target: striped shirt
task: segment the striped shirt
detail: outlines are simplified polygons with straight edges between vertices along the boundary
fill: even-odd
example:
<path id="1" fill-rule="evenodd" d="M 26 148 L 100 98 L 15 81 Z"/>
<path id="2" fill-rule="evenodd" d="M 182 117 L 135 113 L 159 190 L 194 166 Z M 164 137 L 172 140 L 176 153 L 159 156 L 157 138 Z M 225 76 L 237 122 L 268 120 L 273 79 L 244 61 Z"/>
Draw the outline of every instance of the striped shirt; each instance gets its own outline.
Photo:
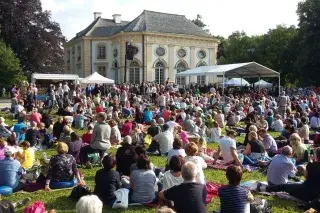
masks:
<path id="1" fill-rule="evenodd" d="M 246 189 L 239 186 L 234 187 L 236 186 L 227 185 L 227 186 L 220 187 L 218 191 L 218 196 L 220 197 L 221 207 L 220 213 L 245 213 L 245 208 L 247 201 L 248 196 L 248 192 Z"/>

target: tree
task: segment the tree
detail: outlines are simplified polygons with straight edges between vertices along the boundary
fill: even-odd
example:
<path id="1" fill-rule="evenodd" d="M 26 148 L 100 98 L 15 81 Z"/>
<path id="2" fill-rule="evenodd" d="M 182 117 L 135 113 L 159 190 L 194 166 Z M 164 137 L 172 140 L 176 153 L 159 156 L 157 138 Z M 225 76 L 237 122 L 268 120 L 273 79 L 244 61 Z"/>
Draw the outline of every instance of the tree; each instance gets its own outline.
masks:
<path id="1" fill-rule="evenodd" d="M 202 16 L 199 14 L 198 14 L 196 19 L 190 21 L 192 22 L 196 25 L 204 30 L 208 33 L 210 34 L 210 30 L 205 28 L 209 25 L 206 25 L 202 20 Z"/>
<path id="2" fill-rule="evenodd" d="M 43 11 L 40 0 L 0 0 L 0 25 L 2 28 L 0 35 L 5 43 L 11 47 L 13 51 L 19 59 L 24 72 L 29 75 L 34 72 L 63 72 L 64 68 L 64 59 L 63 44 L 66 38 L 62 35 L 60 27 L 58 23 L 51 21 L 51 13 L 48 11 Z"/>
<path id="3" fill-rule="evenodd" d="M 320 55 L 320 0 L 307 0 L 299 3 L 298 6 L 297 12 L 299 19 L 299 44 L 298 68 L 299 75 L 303 81 L 303 85 L 319 85 L 320 79 L 320 59 L 319 61 Z"/>
<path id="4" fill-rule="evenodd" d="M 14 54 L 12 50 L 7 46 L 6 46 L 4 42 L 0 40 L 0 86 L 3 87 L 8 87 L 9 85 L 22 83 L 21 82 L 24 80 L 26 80 L 25 76 L 23 74 L 22 69 L 21 69 L 19 60 Z"/>

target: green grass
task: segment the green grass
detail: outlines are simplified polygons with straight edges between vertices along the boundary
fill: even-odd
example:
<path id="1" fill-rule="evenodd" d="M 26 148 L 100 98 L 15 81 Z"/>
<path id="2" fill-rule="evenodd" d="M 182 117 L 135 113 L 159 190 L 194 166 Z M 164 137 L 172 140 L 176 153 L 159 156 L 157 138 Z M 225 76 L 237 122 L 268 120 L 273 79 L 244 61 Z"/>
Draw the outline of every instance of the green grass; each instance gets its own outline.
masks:
<path id="1" fill-rule="evenodd" d="M 54 190 L 50 192 L 40 191 L 35 192 L 31 193 L 16 193 L 10 196 L 3 198 L 9 200 L 13 202 L 22 199 L 26 197 L 31 197 L 33 201 L 39 200 L 45 203 L 47 209 L 56 209 L 57 212 L 68 213 L 75 212 L 75 207 L 76 203 L 72 201 L 68 198 L 71 192 L 70 188 L 69 190 Z M 299 211 L 296 207 L 296 203 L 289 201 L 281 200 L 275 197 L 261 196 L 258 197 L 263 197 L 269 201 L 272 207 L 272 213 L 298 213 Z M 224 171 L 215 170 L 211 169 L 207 169 L 204 171 L 207 181 L 211 181 L 222 184 L 227 184 L 227 182 Z M 151 213 L 156 211 L 150 208 L 142 207 L 131 207 L 127 210 L 114 210 L 108 207 L 104 207 L 103 212 L 114 213 L 118 212 L 131 213 Z M 82 173 L 84 174 L 85 180 L 88 185 L 91 189 L 94 189 L 94 179 L 96 171 L 101 168 L 96 167 L 90 170 L 85 169 L 81 169 Z M 252 180 L 259 180 L 263 181 L 267 178 L 259 172 L 256 171 L 252 173 L 245 173 L 243 177 L 243 181 Z M 164 167 L 167 160 L 163 157 L 151 156 L 151 160 L 154 165 L 158 167 Z M 217 196 L 207 207 L 207 211 L 210 212 L 213 210 L 218 210 L 220 205 L 219 199 Z M 46 151 L 48 158 L 56 153 L 54 149 L 50 149 Z M 208 148 L 213 149 L 217 148 L 217 144 L 208 144 Z M 9 117 L 5 115 L 6 121 L 9 124 L 13 124 Z M 36 158 L 41 160 L 41 152 L 36 152 Z M 244 137 L 238 137 L 236 142 L 243 142 Z M 117 149 L 111 149 L 109 153 L 115 153 Z M 269 133 L 273 136 L 278 136 L 278 133 Z M 23 209 L 18 209 L 17 212 L 23 212 Z M 81 134 L 84 131 L 76 131 Z"/>

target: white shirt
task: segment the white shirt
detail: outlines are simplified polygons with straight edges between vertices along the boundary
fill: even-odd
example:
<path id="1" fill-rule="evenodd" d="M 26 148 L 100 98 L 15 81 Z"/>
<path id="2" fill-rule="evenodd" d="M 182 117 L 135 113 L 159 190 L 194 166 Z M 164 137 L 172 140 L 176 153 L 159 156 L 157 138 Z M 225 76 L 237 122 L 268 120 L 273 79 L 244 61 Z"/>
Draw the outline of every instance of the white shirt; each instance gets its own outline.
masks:
<path id="1" fill-rule="evenodd" d="M 187 104 L 185 102 L 181 102 L 180 105 L 181 110 L 182 109 L 186 109 L 187 108 Z"/>
<path id="2" fill-rule="evenodd" d="M 280 120 L 277 120 L 273 122 L 271 127 L 274 131 L 278 132 L 282 132 L 284 127 L 282 120 L 278 119 Z"/>
<path id="3" fill-rule="evenodd" d="M 181 175 L 178 177 L 173 176 L 171 172 L 172 171 L 167 171 L 164 173 L 163 182 L 163 190 L 166 190 L 172 188 L 173 186 L 180 185 L 184 180 Z"/>
<path id="4" fill-rule="evenodd" d="M 69 89 L 68 85 L 63 85 L 63 91 L 65 92 L 69 92 L 70 88 Z"/>
<path id="5" fill-rule="evenodd" d="M 211 128 L 209 129 L 209 133 L 211 140 L 211 141 L 215 142 L 219 142 L 221 134 L 221 128 Z"/>
<path id="6" fill-rule="evenodd" d="M 159 106 L 166 106 L 166 97 L 163 95 L 162 94 L 159 98 Z"/>
<path id="7" fill-rule="evenodd" d="M 63 88 L 61 87 L 58 88 L 58 93 L 59 95 L 63 95 Z"/>
<path id="8" fill-rule="evenodd" d="M 310 127 L 313 128 L 318 128 L 320 125 L 320 118 L 318 118 L 314 116 L 312 118 L 311 116 L 310 123 Z"/>
<path id="9" fill-rule="evenodd" d="M 169 121 L 166 123 L 169 127 L 169 129 L 172 133 L 173 132 L 175 127 L 180 125 L 174 121 Z"/>
<path id="10" fill-rule="evenodd" d="M 183 121 L 184 121 L 186 117 L 186 113 L 185 112 L 181 112 L 180 115 Z"/>
<path id="11" fill-rule="evenodd" d="M 189 156 L 185 157 L 185 162 L 193 162 L 197 167 L 197 173 L 196 180 L 198 183 L 205 184 L 205 178 L 204 174 L 203 169 L 207 168 L 207 164 L 202 157 L 198 156 Z"/>
<path id="12" fill-rule="evenodd" d="M 169 150 L 173 148 L 173 143 L 174 139 L 173 134 L 171 131 L 165 131 L 158 134 L 154 137 L 155 140 L 159 140 L 158 141 L 160 148 L 160 152 L 163 154 L 167 153 Z"/>
<path id="13" fill-rule="evenodd" d="M 185 157 L 186 155 L 185 150 L 183 149 L 171 149 L 170 151 L 169 149 L 168 156 L 168 163 L 169 163 L 172 157 L 175 156 L 182 155 L 180 156 Z"/>
<path id="14" fill-rule="evenodd" d="M 221 138 L 219 142 L 220 150 L 221 150 L 223 159 L 225 163 L 228 163 L 234 161 L 234 159 L 232 155 L 231 149 L 235 149 L 236 151 L 236 144 L 235 140 L 227 136 L 226 136 L 222 138 Z"/>

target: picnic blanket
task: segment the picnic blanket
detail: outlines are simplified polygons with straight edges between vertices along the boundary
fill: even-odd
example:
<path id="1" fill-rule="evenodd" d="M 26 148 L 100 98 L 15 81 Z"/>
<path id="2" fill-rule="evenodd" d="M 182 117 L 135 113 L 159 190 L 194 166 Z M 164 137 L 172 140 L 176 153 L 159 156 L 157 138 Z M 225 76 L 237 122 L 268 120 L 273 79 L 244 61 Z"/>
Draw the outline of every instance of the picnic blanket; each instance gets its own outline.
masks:
<path id="1" fill-rule="evenodd" d="M 212 200 L 214 198 L 218 196 L 218 190 L 222 185 L 223 187 L 223 185 L 212 182 L 207 182 L 206 185 L 206 204 L 210 203 Z"/>
<path id="2" fill-rule="evenodd" d="M 281 199 L 288 200 L 300 203 L 304 203 L 305 202 L 285 192 L 256 192 L 263 195 L 274 196 L 276 196 Z M 242 183 L 239 185 L 251 191 L 256 191 L 257 186 L 258 182 L 259 181 L 254 180 L 250 180 Z M 266 182 L 261 182 L 262 184 L 267 185 L 269 184 Z"/>
<path id="3" fill-rule="evenodd" d="M 217 160 L 216 164 L 212 164 L 212 162 L 207 162 L 207 167 L 210 168 L 220 170 L 226 170 L 227 168 L 230 164 L 227 165 L 224 161 L 220 160 Z M 245 165 L 243 168 L 243 170 L 248 172 L 252 172 L 259 169 L 259 167 L 249 165 Z"/>

